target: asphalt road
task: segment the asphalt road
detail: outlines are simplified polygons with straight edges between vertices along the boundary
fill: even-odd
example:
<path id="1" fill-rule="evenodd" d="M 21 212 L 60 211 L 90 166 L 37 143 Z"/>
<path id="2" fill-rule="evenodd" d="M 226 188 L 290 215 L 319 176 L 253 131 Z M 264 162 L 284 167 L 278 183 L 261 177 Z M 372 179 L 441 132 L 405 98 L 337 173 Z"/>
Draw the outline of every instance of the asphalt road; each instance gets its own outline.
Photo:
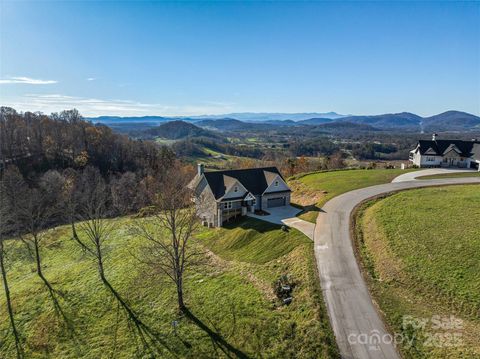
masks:
<path id="1" fill-rule="evenodd" d="M 375 196 L 393 191 L 439 185 L 475 183 L 480 183 L 480 178 L 471 177 L 469 178 L 459 178 L 398 182 L 374 186 L 352 191 L 334 198 L 326 203 L 318 217 L 314 238 L 316 259 L 323 293 L 330 319 L 342 357 L 359 359 L 366 358 L 400 358 L 395 348 L 371 298 L 354 255 L 350 231 L 350 215 L 355 206 L 367 199 Z"/>

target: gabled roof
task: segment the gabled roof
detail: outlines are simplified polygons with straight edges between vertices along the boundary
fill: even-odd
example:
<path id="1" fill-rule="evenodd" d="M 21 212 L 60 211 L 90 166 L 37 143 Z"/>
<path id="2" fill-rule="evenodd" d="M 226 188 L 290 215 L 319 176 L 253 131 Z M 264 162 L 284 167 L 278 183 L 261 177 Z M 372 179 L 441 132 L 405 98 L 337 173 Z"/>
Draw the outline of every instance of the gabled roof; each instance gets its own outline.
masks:
<path id="1" fill-rule="evenodd" d="M 442 156 L 452 150 L 456 151 L 460 155 L 464 157 L 468 157 L 472 156 L 472 152 L 474 145 L 480 142 L 475 141 L 449 140 L 419 140 L 419 150 L 421 155 L 429 154 L 432 152 L 427 150 L 432 149 L 436 155 Z"/>
<path id="2" fill-rule="evenodd" d="M 267 167 L 265 168 L 255 168 L 235 170 L 205 172 L 204 175 L 216 199 L 219 199 L 224 196 L 229 187 L 233 184 L 231 180 L 238 180 L 248 191 L 254 195 L 261 195 L 268 187 L 277 176 L 279 176 L 284 180 L 279 170 L 275 167 Z"/>
<path id="3" fill-rule="evenodd" d="M 277 177 L 279 174 L 277 173 L 264 170 L 264 175 L 266 179 L 268 187 L 269 186 L 270 186 Z"/>
<path id="4" fill-rule="evenodd" d="M 453 144 L 451 144 L 445 149 L 443 153 L 444 155 L 451 151 L 453 151 L 459 154 L 462 154 L 462 152 L 456 145 L 452 143 Z"/>

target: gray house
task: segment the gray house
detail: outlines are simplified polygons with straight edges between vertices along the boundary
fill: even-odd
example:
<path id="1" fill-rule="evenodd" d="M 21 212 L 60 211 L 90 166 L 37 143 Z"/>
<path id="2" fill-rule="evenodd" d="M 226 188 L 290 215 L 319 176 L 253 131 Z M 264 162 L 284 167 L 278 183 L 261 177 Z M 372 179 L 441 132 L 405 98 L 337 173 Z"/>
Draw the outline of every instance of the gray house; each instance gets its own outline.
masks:
<path id="1" fill-rule="evenodd" d="M 194 198 L 197 208 L 197 212 L 203 224 L 212 227 L 221 227 L 224 222 L 234 217 L 243 216 L 250 212 L 261 210 L 267 211 L 271 208 L 289 205 L 291 191 L 283 177 L 276 167 L 256 168 L 205 172 L 203 165 L 199 164 L 197 174 L 194 179 L 190 182 L 189 186 L 194 192 Z"/>
<path id="2" fill-rule="evenodd" d="M 414 150 L 410 151 L 410 161 L 419 167 L 424 167 L 428 168 L 435 167 L 444 167 L 471 168 L 480 170 L 480 142 L 475 139 L 470 141 L 438 139 L 435 133 L 430 140 L 420 140 Z"/>

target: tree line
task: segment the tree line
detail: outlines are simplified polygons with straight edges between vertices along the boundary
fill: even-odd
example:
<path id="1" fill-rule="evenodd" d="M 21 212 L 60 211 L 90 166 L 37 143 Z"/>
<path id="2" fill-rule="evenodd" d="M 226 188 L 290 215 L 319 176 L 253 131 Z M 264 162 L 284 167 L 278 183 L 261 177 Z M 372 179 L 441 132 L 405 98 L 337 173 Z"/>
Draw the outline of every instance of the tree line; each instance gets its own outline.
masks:
<path id="1" fill-rule="evenodd" d="M 81 169 L 89 165 L 98 168 L 103 175 L 128 172 L 140 172 L 144 174 L 151 170 L 157 170 L 170 166 L 173 162 L 175 155 L 167 146 L 160 146 L 150 141 L 138 141 L 130 139 L 126 136 L 115 133 L 108 127 L 101 125 L 95 125 L 84 120 L 76 109 L 48 115 L 30 112 L 20 113 L 11 108 L 0 107 L 0 169 L 5 167 L 9 164 L 15 164 L 23 174 L 42 173 L 50 169 L 63 169 L 68 168 Z"/>
<path id="2" fill-rule="evenodd" d="M 201 255 L 193 250 L 190 243 L 199 224 L 187 185 L 194 173 L 192 167 L 181 163 L 170 149 L 149 142 L 135 141 L 114 133 L 109 128 L 84 121 L 76 110 L 67 111 L 49 116 L 38 113 L 19 113 L 3 106 L 0 111 L 0 150 L 0 270 L 7 310 L 8 320 L 17 358 L 25 358 L 24 339 L 15 319 L 16 313 L 8 279 L 8 240 L 15 240 L 24 245 L 31 257 L 36 272 L 53 304 L 56 313 L 63 321 L 73 340 L 75 336 L 74 325 L 64 313 L 57 292 L 45 273 L 42 254 L 46 245 L 46 230 L 61 224 L 69 225 L 71 239 L 81 253 L 93 260 L 100 280 L 126 317 L 138 347 L 138 352 L 151 357 L 161 356 L 165 351 L 172 351 L 157 332 L 136 313 L 133 303 L 128 303 L 109 280 L 106 248 L 113 232 L 110 218 L 137 213 L 131 231 L 145 240 L 138 260 L 151 267 L 152 271 L 170 279 L 176 288 L 179 310 L 196 320 L 188 310 L 183 298 L 184 273 L 187 268 L 196 264 Z"/>

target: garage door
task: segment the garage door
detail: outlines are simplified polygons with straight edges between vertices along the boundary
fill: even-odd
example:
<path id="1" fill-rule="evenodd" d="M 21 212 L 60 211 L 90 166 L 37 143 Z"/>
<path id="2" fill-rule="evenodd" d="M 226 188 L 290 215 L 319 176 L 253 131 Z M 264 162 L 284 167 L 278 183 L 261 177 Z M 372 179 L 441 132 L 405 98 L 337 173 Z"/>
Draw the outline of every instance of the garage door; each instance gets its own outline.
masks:
<path id="1" fill-rule="evenodd" d="M 282 206 L 285 206 L 285 197 L 281 197 L 277 198 L 271 198 L 267 200 L 267 207 L 270 208 Z"/>

